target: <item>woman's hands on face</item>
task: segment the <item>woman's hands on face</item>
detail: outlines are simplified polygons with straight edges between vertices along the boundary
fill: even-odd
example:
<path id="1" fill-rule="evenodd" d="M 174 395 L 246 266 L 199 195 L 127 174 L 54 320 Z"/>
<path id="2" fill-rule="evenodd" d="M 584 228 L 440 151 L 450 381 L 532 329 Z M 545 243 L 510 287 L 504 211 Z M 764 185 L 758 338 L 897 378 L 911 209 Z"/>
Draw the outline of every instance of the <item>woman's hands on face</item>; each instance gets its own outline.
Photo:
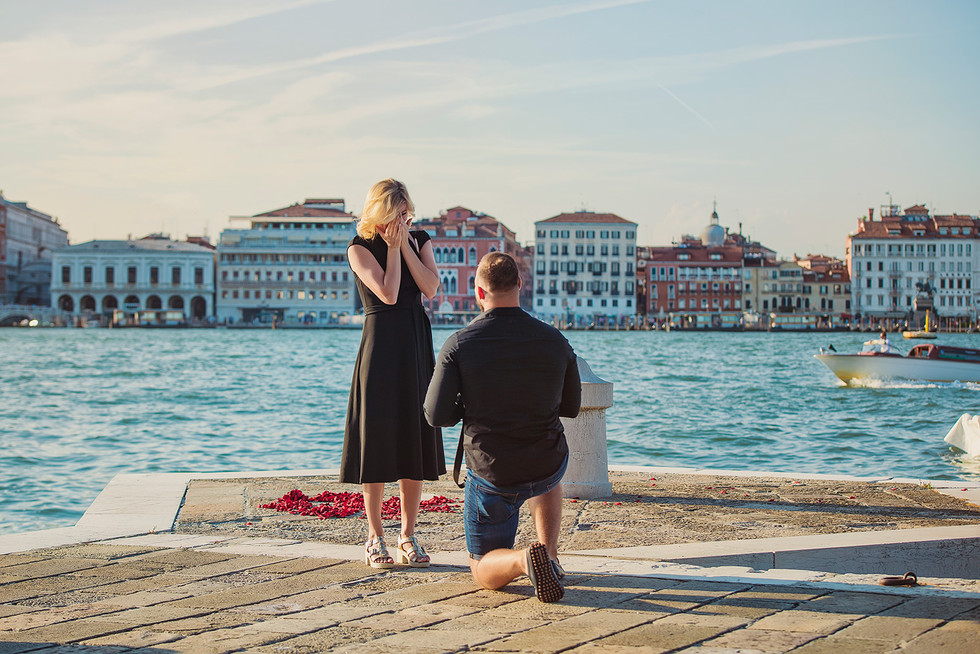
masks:
<path id="1" fill-rule="evenodd" d="M 378 230 L 382 237 L 388 247 L 396 247 L 400 248 L 403 244 L 407 242 L 408 234 L 408 230 L 404 223 L 399 220 L 398 220 L 379 226 Z"/>

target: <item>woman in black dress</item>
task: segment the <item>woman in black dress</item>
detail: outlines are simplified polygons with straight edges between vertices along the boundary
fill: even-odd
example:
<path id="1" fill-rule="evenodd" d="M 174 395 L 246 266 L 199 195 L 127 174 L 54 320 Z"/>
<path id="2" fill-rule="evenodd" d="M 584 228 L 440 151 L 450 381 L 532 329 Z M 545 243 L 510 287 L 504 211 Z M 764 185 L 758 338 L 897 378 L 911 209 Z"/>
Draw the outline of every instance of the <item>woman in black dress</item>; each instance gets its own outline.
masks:
<path id="1" fill-rule="evenodd" d="M 398 562 L 415 567 L 429 566 L 429 558 L 413 533 L 418 515 L 423 480 L 435 480 L 446 471 L 440 430 L 429 426 L 421 409 L 435 363 L 430 324 L 421 302 L 421 293 L 432 299 L 439 289 L 439 278 L 428 233 L 422 230 L 409 231 L 415 209 L 404 184 L 389 178 L 372 186 L 347 253 L 364 310 L 365 320 L 353 375 L 346 423 L 340 482 L 362 484 L 369 532 L 365 548 L 365 562 L 375 568 L 390 568 L 395 562 L 386 549 L 381 513 L 385 483 L 398 480 L 401 500 L 401 531 L 396 552 Z"/>

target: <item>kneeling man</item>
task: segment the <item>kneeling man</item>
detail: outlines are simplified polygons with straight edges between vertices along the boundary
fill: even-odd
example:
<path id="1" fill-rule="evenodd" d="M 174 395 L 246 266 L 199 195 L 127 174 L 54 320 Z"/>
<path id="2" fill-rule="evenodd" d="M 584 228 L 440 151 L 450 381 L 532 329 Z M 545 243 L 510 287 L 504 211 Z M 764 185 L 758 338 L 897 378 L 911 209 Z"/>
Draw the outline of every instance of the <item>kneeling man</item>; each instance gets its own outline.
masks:
<path id="1" fill-rule="evenodd" d="M 482 587 L 497 590 L 523 574 L 529 577 L 541 602 L 554 602 L 563 598 L 562 570 L 558 563 L 558 536 L 561 524 L 561 480 L 568 462 L 568 448 L 559 416 L 576 417 L 581 404 L 581 388 L 576 356 L 561 332 L 529 315 L 520 308 L 519 295 L 522 282 L 516 261 L 506 253 L 492 252 L 482 258 L 475 277 L 475 296 L 483 312 L 463 329 L 448 338 L 440 352 L 424 404 L 425 415 L 432 426 L 450 427 L 463 419 L 462 447 L 467 465 L 464 510 L 465 533 L 473 577 Z M 518 526 L 519 509 L 527 501 L 539 541 L 524 550 L 513 550 Z M 457 452 L 456 471 L 457 478 L 462 456 Z"/>

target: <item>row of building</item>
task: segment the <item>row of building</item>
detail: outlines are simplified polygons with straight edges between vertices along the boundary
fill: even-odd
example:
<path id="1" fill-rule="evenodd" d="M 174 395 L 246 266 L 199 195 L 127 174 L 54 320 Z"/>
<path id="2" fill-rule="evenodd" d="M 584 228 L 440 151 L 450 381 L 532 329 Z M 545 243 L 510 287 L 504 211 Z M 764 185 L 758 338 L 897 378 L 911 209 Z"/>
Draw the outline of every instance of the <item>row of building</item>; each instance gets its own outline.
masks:
<path id="1" fill-rule="evenodd" d="M 430 233 L 441 282 L 439 295 L 426 304 L 435 323 L 461 324 L 478 313 L 472 291 L 477 263 L 488 251 L 505 251 L 519 260 L 525 281 L 522 302 L 527 310 L 546 321 L 568 327 L 650 325 L 735 327 L 757 321 L 829 325 L 852 320 L 910 319 L 918 301 L 927 297 L 940 316 L 975 320 L 979 303 L 974 276 L 980 220 L 974 215 L 933 216 L 922 204 L 905 209 L 887 204 L 876 219 L 871 209 L 848 237 L 845 260 L 819 255 L 780 260 L 772 249 L 721 225 L 716 210 L 699 236 L 685 235 L 669 246 L 638 246 L 636 223 L 610 213 L 569 212 L 536 222 L 533 245 L 521 245 L 515 233 L 494 217 L 457 206 L 414 224 Z M 49 304 L 68 314 L 131 324 L 182 322 L 244 324 L 273 322 L 322 325 L 356 322 L 360 306 L 345 250 L 355 231 L 356 216 L 347 211 L 343 199 L 313 199 L 253 216 L 235 217 L 214 246 L 202 237 L 178 241 L 159 235 L 123 240 L 99 240 L 73 245 L 56 218 L 0 196 L 0 299 L 6 304 Z"/>

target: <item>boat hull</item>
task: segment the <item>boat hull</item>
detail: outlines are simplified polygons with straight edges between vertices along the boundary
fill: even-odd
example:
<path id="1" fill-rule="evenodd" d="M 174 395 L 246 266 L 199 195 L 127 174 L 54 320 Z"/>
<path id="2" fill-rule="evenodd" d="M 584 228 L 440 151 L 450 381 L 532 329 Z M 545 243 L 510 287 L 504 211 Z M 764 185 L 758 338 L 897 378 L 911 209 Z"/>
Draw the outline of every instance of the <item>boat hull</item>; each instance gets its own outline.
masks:
<path id="1" fill-rule="evenodd" d="M 818 354 L 814 356 L 825 365 L 839 378 L 847 384 L 856 379 L 907 379 L 944 382 L 980 382 L 980 363 L 937 359 L 911 358 L 899 356 L 875 356 L 852 354 Z"/>

